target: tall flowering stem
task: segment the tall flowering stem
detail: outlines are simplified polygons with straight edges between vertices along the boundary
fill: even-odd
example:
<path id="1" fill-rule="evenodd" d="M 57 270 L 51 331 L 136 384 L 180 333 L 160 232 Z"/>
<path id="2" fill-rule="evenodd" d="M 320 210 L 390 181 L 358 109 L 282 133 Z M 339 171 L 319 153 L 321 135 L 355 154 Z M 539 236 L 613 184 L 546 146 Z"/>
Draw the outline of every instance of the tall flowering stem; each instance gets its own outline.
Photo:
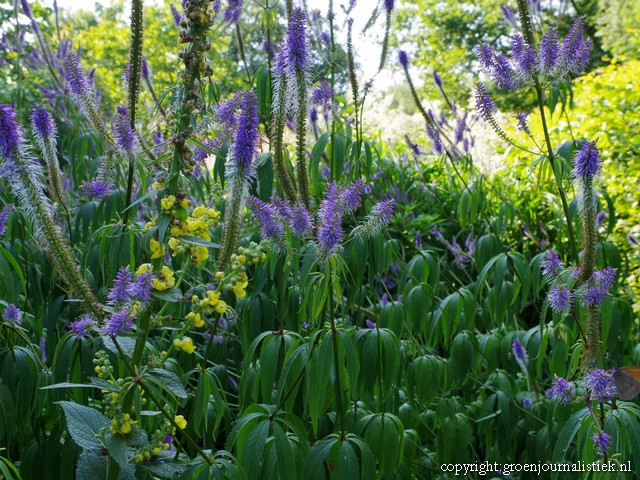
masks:
<path id="1" fill-rule="evenodd" d="M 94 294 L 79 270 L 78 264 L 70 254 L 71 249 L 52 217 L 54 210 L 50 201 L 44 194 L 44 186 L 42 182 L 43 172 L 41 167 L 32 157 L 25 143 L 22 128 L 17 124 L 15 111 L 9 106 L 0 103 L 0 154 L 3 160 L 0 166 L 0 173 L 8 178 L 16 196 L 32 221 L 36 238 L 46 246 L 61 278 L 70 286 L 72 295 L 82 301 L 84 308 L 98 318 L 103 318 L 102 310 Z"/>
<path id="2" fill-rule="evenodd" d="M 142 56 L 143 44 L 143 0 L 133 0 L 132 4 L 131 23 L 131 40 L 129 62 L 128 103 L 129 118 L 131 130 L 135 130 L 136 108 L 137 102 L 141 86 L 143 54 Z M 135 157 L 131 156 L 128 163 L 127 190 L 124 215 L 124 224 L 127 225 L 130 212 L 128 208 L 131 202 L 133 186 L 133 180 L 135 168 Z"/>
<path id="3" fill-rule="evenodd" d="M 225 223 L 222 238 L 222 246 L 217 263 L 217 270 L 226 271 L 232 256 L 239 246 L 240 230 L 240 225 L 242 218 L 242 211 L 247 198 L 250 181 L 255 175 L 255 166 L 254 161 L 260 142 L 258 108 L 256 93 L 251 91 L 244 94 L 241 107 L 241 111 L 233 144 L 230 150 L 226 166 L 227 178 L 230 185 L 230 202 L 227 206 L 225 217 Z"/>
<path id="4" fill-rule="evenodd" d="M 356 133 L 356 160 L 359 164 L 360 160 L 361 138 L 360 139 L 361 131 L 361 120 L 359 117 L 359 87 L 356 75 L 355 58 L 352 39 L 353 19 L 349 18 L 348 22 L 347 39 L 347 59 L 349 78 L 351 86 L 354 106 L 355 131 Z"/>
<path id="5" fill-rule="evenodd" d="M 562 181 L 556 169 L 556 160 L 550 138 L 549 131 L 544 108 L 544 93 L 538 75 L 532 73 L 533 79 L 533 83 L 536 94 L 545 140 L 547 155 L 554 177 L 562 204 L 567 224 L 568 234 L 572 255 L 576 263 L 579 259 L 578 252 L 573 224 L 569 211 L 566 194 L 562 186 Z M 535 38 L 532 25 L 528 2 L 525 0 L 518 0 L 517 5 L 524 38 L 528 45 L 533 48 L 535 45 Z"/>
<path id="6" fill-rule="evenodd" d="M 192 133 L 192 116 L 194 111 L 200 111 L 203 105 L 199 93 L 202 80 L 211 76 L 212 70 L 206 59 L 206 53 L 211 47 L 208 37 L 209 29 L 213 23 L 213 19 L 208 0 L 192 0 L 186 3 L 184 16 L 187 21 L 179 23 L 182 27 L 179 33 L 179 43 L 188 46 L 178 54 L 184 63 L 184 68 L 180 76 L 182 87 L 178 93 L 178 99 L 179 103 L 175 133 L 172 142 L 174 146 L 174 154 L 166 184 L 168 194 L 177 194 L 181 174 L 190 167 L 192 154 L 185 144 Z"/>

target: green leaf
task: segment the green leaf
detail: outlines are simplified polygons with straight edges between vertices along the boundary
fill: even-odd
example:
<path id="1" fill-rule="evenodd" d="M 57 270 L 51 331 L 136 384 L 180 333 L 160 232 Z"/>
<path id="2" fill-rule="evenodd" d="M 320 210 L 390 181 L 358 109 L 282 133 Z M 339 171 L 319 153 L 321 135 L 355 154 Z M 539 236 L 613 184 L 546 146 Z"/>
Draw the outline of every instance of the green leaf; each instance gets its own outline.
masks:
<path id="1" fill-rule="evenodd" d="M 101 431 L 109 426 L 109 420 L 103 415 L 95 409 L 72 402 L 64 401 L 57 402 L 63 409 L 67 422 L 67 428 L 71 436 L 76 443 L 84 449 L 89 449 L 102 446 L 102 442 L 101 438 L 103 433 Z"/>
<path id="2" fill-rule="evenodd" d="M 163 291 L 156 290 L 152 290 L 153 296 L 161 300 L 172 303 L 179 302 L 183 297 L 181 290 L 177 288 L 171 288 L 171 289 Z"/>
<path id="3" fill-rule="evenodd" d="M 55 384 L 47 386 L 41 387 L 39 388 L 42 390 L 59 389 L 64 388 L 97 388 L 97 385 L 87 384 L 80 384 L 68 382 L 64 382 Z M 112 385 L 111 388 L 115 388 Z M 112 391 L 118 391 L 116 389 Z"/>
<path id="4" fill-rule="evenodd" d="M 343 480 L 353 480 L 361 477 L 359 469 L 359 462 L 356 453 L 350 444 L 346 441 L 341 443 L 337 465 L 337 478 Z"/>
<path id="5" fill-rule="evenodd" d="M 564 425 L 557 439 L 552 458 L 553 462 L 561 462 L 566 460 L 566 455 L 572 442 L 574 437 L 581 426 L 584 419 L 589 416 L 589 412 L 586 406 L 571 416 L 567 422 Z M 557 478 L 557 471 L 553 476 L 553 478 Z"/>
<path id="6" fill-rule="evenodd" d="M 195 236 L 188 235 L 179 237 L 180 241 L 191 245 L 195 245 L 204 247 L 209 248 L 220 248 L 220 245 L 214 243 Z"/>
<path id="7" fill-rule="evenodd" d="M 76 480 L 86 480 L 107 479 L 107 470 L 106 468 L 107 464 L 106 457 L 90 450 L 87 450 L 82 452 L 78 459 L 76 466 Z"/>
<path id="8" fill-rule="evenodd" d="M 145 378 L 154 383 L 159 387 L 167 390 L 177 397 L 183 399 L 188 397 L 187 393 L 183 386 L 179 377 L 174 373 L 167 370 L 155 368 L 149 371 L 149 375 Z"/>

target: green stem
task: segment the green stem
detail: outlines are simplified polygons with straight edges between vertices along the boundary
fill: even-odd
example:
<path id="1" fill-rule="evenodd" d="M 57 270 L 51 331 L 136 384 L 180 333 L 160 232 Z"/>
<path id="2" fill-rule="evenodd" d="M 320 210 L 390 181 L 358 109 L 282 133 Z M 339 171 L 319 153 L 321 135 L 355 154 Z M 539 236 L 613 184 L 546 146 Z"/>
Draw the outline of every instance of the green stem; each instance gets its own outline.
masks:
<path id="1" fill-rule="evenodd" d="M 333 277 L 331 265 L 334 259 L 330 259 L 327 263 L 328 267 L 329 283 L 329 313 L 331 328 L 332 339 L 334 359 L 335 378 L 336 410 L 337 422 L 341 432 L 345 432 L 344 411 L 342 383 L 341 374 L 342 370 L 340 362 L 338 336 L 339 332 L 335 324 L 335 319 L 333 303 Z"/>
<path id="2" fill-rule="evenodd" d="M 311 203 L 309 174 L 307 165 L 306 144 L 306 128 L 307 106 L 306 81 L 304 72 L 298 70 L 296 77 L 298 92 L 297 131 L 296 129 L 297 140 L 296 149 L 296 166 L 298 175 L 298 187 L 300 198 L 307 209 L 310 209 Z"/>

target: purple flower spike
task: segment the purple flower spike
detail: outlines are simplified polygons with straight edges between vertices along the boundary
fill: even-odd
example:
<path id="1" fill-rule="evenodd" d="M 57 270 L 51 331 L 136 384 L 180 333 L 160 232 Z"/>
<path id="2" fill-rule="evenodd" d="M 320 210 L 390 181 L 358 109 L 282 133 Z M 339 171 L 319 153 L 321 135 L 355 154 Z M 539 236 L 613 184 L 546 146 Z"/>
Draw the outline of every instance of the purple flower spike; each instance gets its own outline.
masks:
<path id="1" fill-rule="evenodd" d="M 594 434 L 592 437 L 594 444 L 602 453 L 606 452 L 611 443 L 611 437 L 606 433 L 602 430 Z"/>
<path id="2" fill-rule="evenodd" d="M 95 199 L 104 197 L 108 195 L 111 191 L 111 185 L 104 181 L 99 179 L 95 179 L 83 183 L 81 189 L 84 194 L 91 199 Z"/>
<path id="3" fill-rule="evenodd" d="M 593 369 L 584 378 L 584 383 L 592 399 L 593 399 L 599 402 L 604 402 L 612 400 L 616 394 L 616 389 L 612 372 L 610 371 L 599 369 Z"/>
<path id="4" fill-rule="evenodd" d="M 410 150 L 414 159 L 416 162 L 421 154 L 419 147 L 416 143 L 413 143 L 409 136 L 405 135 L 404 137 L 408 147 Z"/>
<path id="5" fill-rule="evenodd" d="M 398 50 L 398 60 L 400 64 L 403 68 L 408 68 L 409 64 L 409 58 L 407 52 L 403 50 Z"/>
<path id="6" fill-rule="evenodd" d="M 23 137 L 22 131 L 16 120 L 16 114 L 11 106 L 0 103 L 0 152 L 5 159 L 9 159 L 13 157 L 14 152 L 18 150 L 22 141 Z"/>
<path id="7" fill-rule="evenodd" d="M 589 62 L 591 49 L 592 45 L 590 39 L 585 39 L 583 31 L 585 24 L 585 19 L 580 16 L 575 19 L 560 48 L 559 53 L 559 62 L 565 70 L 573 74 L 578 74 L 584 69 Z"/>
<path id="8" fill-rule="evenodd" d="M 290 71 L 306 71 L 308 66 L 308 50 L 306 32 L 306 19 L 304 11 L 298 7 L 293 10 L 289 23 L 286 40 L 286 62 Z"/>
<path id="9" fill-rule="evenodd" d="M 528 397 L 523 397 L 522 402 L 522 406 L 527 409 L 531 407 L 533 403 L 532 399 Z"/>
<path id="10" fill-rule="evenodd" d="M 116 124 L 114 130 L 114 134 L 116 145 L 123 151 L 134 156 L 136 154 L 137 144 L 135 133 L 130 124 L 129 115 L 126 107 L 120 106 L 117 109 L 117 113 Z"/>
<path id="11" fill-rule="evenodd" d="M 443 88 L 443 83 L 441 78 L 438 74 L 436 70 L 434 68 L 433 75 L 433 80 L 435 85 L 440 88 Z"/>
<path id="12" fill-rule="evenodd" d="M 227 8 L 224 13 L 224 20 L 229 23 L 236 24 L 239 22 L 241 13 L 242 13 L 243 0 L 229 0 Z"/>
<path id="13" fill-rule="evenodd" d="M 526 76 L 533 71 L 536 65 L 536 57 L 535 50 L 530 45 L 526 44 L 523 38 L 519 33 L 513 38 L 512 45 L 512 55 L 515 60 L 521 74 Z"/>
<path id="14" fill-rule="evenodd" d="M 298 235 L 304 235 L 310 232 L 313 227 L 311 220 L 310 214 L 306 208 L 303 204 L 295 205 L 291 210 L 291 227 L 294 233 Z"/>
<path id="15" fill-rule="evenodd" d="M 480 115 L 485 121 L 489 121 L 491 119 L 492 115 L 496 108 L 494 101 L 487 91 L 485 86 L 482 83 L 478 82 L 476 86 L 475 99 L 476 97 L 476 106 L 478 110 Z"/>
<path id="16" fill-rule="evenodd" d="M 377 327 L 376 322 L 368 319 L 366 319 L 365 322 L 366 327 L 370 329 L 376 329 Z"/>
<path id="17" fill-rule="evenodd" d="M 363 180 L 359 178 L 350 186 L 345 190 L 342 191 L 340 195 L 340 202 L 344 213 L 350 213 L 356 210 L 360 206 L 361 200 L 361 196 L 364 192 L 366 188 L 366 185 Z"/>
<path id="18" fill-rule="evenodd" d="M 557 276 L 564 267 L 564 263 L 560 260 L 558 252 L 554 250 L 548 250 L 545 254 L 545 259 L 540 263 L 541 271 L 544 276 Z"/>
<path id="19" fill-rule="evenodd" d="M 607 299 L 608 293 L 608 288 L 604 288 L 603 286 L 597 284 L 589 287 L 584 291 L 584 304 L 590 307 L 597 307 L 601 305 Z"/>
<path id="20" fill-rule="evenodd" d="M 233 144 L 230 151 L 230 157 L 233 167 L 233 173 L 237 176 L 245 176 L 250 177 L 254 175 L 255 171 L 254 159 L 258 150 L 260 139 L 258 109 L 257 98 L 255 92 L 250 91 L 245 93 L 241 106 L 241 112 L 238 118 L 237 129 L 235 135 Z"/>
<path id="21" fill-rule="evenodd" d="M 339 204 L 339 189 L 333 181 L 327 187 L 325 194 L 325 199 L 321 202 L 318 214 L 318 220 L 319 224 L 318 233 L 318 243 L 323 254 L 328 255 L 334 252 L 338 248 L 343 236 L 343 211 Z"/>
<path id="22" fill-rule="evenodd" d="M 108 319 L 101 331 L 102 335 L 117 336 L 130 330 L 133 326 L 134 321 L 134 317 L 129 314 L 131 313 L 127 310 L 123 310 L 118 312 Z"/>
<path id="23" fill-rule="evenodd" d="M 540 43 L 540 60 L 539 67 L 542 73 L 547 75 L 551 75 L 557 65 L 558 55 L 559 53 L 558 38 L 557 32 L 555 28 L 549 28 L 542 37 Z"/>
<path id="24" fill-rule="evenodd" d="M 172 12 L 173 21 L 176 27 L 180 27 L 180 24 L 183 19 L 183 16 L 173 4 L 170 4 L 171 14 Z"/>
<path id="25" fill-rule="evenodd" d="M 273 205 L 264 203 L 259 199 L 255 197 L 250 197 L 249 203 L 253 211 L 261 226 L 262 235 L 267 238 L 280 238 L 284 233 L 284 227 L 275 219 L 279 217 L 277 209 Z"/>
<path id="26" fill-rule="evenodd" d="M 512 344 L 512 351 L 515 357 L 518 362 L 526 363 L 528 360 L 528 356 L 526 351 L 524 347 L 518 339 L 515 339 Z"/>
<path id="27" fill-rule="evenodd" d="M 125 267 L 120 267 L 114 280 L 114 285 L 107 295 L 108 300 L 113 303 L 124 303 L 131 299 L 132 273 Z"/>
<path id="28" fill-rule="evenodd" d="M 0 212 L 0 236 L 3 236 L 5 234 L 8 222 L 12 212 L 13 212 L 14 208 L 12 204 L 7 204 Z"/>
<path id="29" fill-rule="evenodd" d="M 144 273 L 140 274 L 131 287 L 131 294 L 137 298 L 142 305 L 146 305 L 151 301 L 152 297 L 151 291 L 153 286 L 154 281 L 154 277 L 149 271 Z"/>
<path id="30" fill-rule="evenodd" d="M 385 10 L 390 11 L 392 11 L 395 7 L 395 0 L 384 0 L 384 6 Z"/>
<path id="31" fill-rule="evenodd" d="M 598 148 L 594 142 L 585 142 L 580 149 L 574 156 L 574 176 L 583 180 L 591 180 L 601 171 L 601 165 Z"/>
<path id="32" fill-rule="evenodd" d="M 572 305 L 573 294 L 569 288 L 565 285 L 556 285 L 550 290 L 548 297 L 549 303 L 552 309 L 556 312 L 563 312 Z"/>
<path id="33" fill-rule="evenodd" d="M 518 113 L 516 114 L 517 124 L 517 129 L 526 133 L 529 133 L 530 131 L 527 121 L 528 121 L 528 117 L 529 113 L 524 112 L 522 113 Z"/>
<path id="34" fill-rule="evenodd" d="M 555 377 L 552 383 L 552 387 L 545 392 L 545 396 L 550 399 L 559 401 L 562 403 L 568 403 L 572 399 L 573 391 L 574 384 L 565 379 L 561 377 Z"/>
<path id="35" fill-rule="evenodd" d="M 78 60 L 75 56 L 68 54 L 66 58 L 66 78 L 71 95 L 75 97 L 81 97 L 88 94 L 91 90 L 89 82 L 84 73 L 79 67 Z M 92 94 L 88 97 L 93 98 Z"/>
<path id="36" fill-rule="evenodd" d="M 56 135 L 56 127 L 52 117 L 47 110 L 37 104 L 32 110 L 31 117 L 31 121 L 35 134 L 42 138 L 48 138 Z"/>
<path id="37" fill-rule="evenodd" d="M 68 328 L 77 339 L 82 339 L 86 337 L 91 331 L 95 327 L 96 321 L 89 315 L 84 314 L 75 321 L 69 324 Z"/>
<path id="38" fill-rule="evenodd" d="M 3 317 L 7 322 L 16 324 L 20 324 L 22 320 L 23 312 L 14 304 L 9 304 L 5 309 L 3 313 Z"/>
<path id="39" fill-rule="evenodd" d="M 639 246 L 640 244 L 636 238 L 633 235 L 629 234 L 628 236 L 627 234 L 627 239 L 630 244 L 637 246 Z"/>

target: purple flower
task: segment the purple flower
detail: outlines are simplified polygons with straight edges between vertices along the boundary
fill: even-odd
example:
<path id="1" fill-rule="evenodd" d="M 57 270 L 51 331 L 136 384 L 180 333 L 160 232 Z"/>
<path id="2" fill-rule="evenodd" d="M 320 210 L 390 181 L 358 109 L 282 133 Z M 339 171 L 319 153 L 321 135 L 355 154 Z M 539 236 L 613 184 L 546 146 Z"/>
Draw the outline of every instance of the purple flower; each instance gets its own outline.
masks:
<path id="1" fill-rule="evenodd" d="M 304 11 L 297 6 L 293 11 L 289 22 L 286 40 L 286 64 L 290 72 L 294 74 L 297 71 L 306 71 L 308 66 L 308 50 L 305 24 L 306 20 Z"/>
<path id="2" fill-rule="evenodd" d="M 630 234 L 628 234 L 627 237 L 627 239 L 629 243 L 637 246 L 640 245 L 640 244 L 636 238 Z"/>
<path id="3" fill-rule="evenodd" d="M 131 286 L 131 294 L 139 300 L 142 305 L 146 305 L 151 301 L 152 297 L 151 291 L 153 287 L 154 280 L 154 276 L 150 272 L 146 272 L 139 275 L 135 281 Z"/>
<path id="4" fill-rule="evenodd" d="M 592 369 L 584 378 L 584 384 L 591 397 L 598 402 L 604 402 L 612 400 L 616 394 L 616 389 L 612 372 L 607 370 L 597 369 Z"/>
<path id="5" fill-rule="evenodd" d="M 318 241 L 321 252 L 325 255 L 333 253 L 338 247 L 343 235 L 343 210 L 340 205 L 339 199 L 340 191 L 336 184 L 333 182 L 328 185 L 325 193 L 325 197 L 321 202 L 318 214 Z"/>
<path id="6" fill-rule="evenodd" d="M 224 13 L 224 20 L 229 23 L 236 24 L 239 22 L 240 16 L 242 12 L 243 0 L 229 0 L 228 5 Z"/>
<path id="7" fill-rule="evenodd" d="M 84 182 L 81 188 L 82 193 L 91 199 L 100 198 L 107 196 L 112 190 L 111 185 L 103 180 L 98 178 L 85 182 Z"/>
<path id="8" fill-rule="evenodd" d="M 408 147 L 412 153 L 414 159 L 416 162 L 421 153 L 419 148 L 417 144 L 413 143 L 409 136 L 405 135 L 404 137 Z"/>
<path id="9" fill-rule="evenodd" d="M 516 90 L 519 85 L 519 83 L 512 68 L 508 58 L 501 54 L 497 54 L 494 59 L 493 74 L 493 78 L 495 82 L 499 87 L 512 91 Z"/>
<path id="10" fill-rule="evenodd" d="M 474 52 L 476 56 L 480 62 L 481 66 L 490 72 L 494 67 L 494 53 L 491 47 L 487 43 L 483 43 L 483 44 L 475 48 Z"/>
<path id="11" fill-rule="evenodd" d="M 584 31 L 585 21 L 583 17 L 579 16 L 574 21 L 569 31 L 565 37 L 562 45 L 559 50 L 559 63 L 564 69 L 573 74 L 579 74 L 586 66 L 590 59 L 590 54 L 592 45 L 590 40 L 584 38 L 583 29 Z"/>
<path id="12" fill-rule="evenodd" d="M 228 378 L 228 383 L 232 390 L 238 391 L 238 384 L 234 377 L 230 376 Z"/>
<path id="13" fill-rule="evenodd" d="M 93 98 L 94 96 L 90 86 L 89 81 L 79 66 L 77 57 L 70 54 L 66 55 L 66 79 L 71 95 L 77 98 L 82 97 L 86 95 L 89 98 Z"/>
<path id="14" fill-rule="evenodd" d="M 539 67 L 543 74 L 550 75 L 556 67 L 559 49 L 558 44 L 558 36 L 555 28 L 549 28 L 542 37 L 540 43 L 540 60 Z"/>
<path id="15" fill-rule="evenodd" d="M 75 321 L 69 324 L 68 328 L 77 339 L 82 339 L 86 337 L 95 326 L 96 322 L 95 322 L 94 318 L 89 315 L 85 314 L 80 317 Z"/>
<path id="16" fill-rule="evenodd" d="M 432 74 L 434 83 L 436 86 L 442 89 L 443 87 L 443 83 L 441 78 L 438 74 L 436 70 L 434 69 Z"/>
<path id="17" fill-rule="evenodd" d="M 313 89 L 311 96 L 312 101 L 315 105 L 322 106 L 328 106 L 331 104 L 334 93 L 329 82 L 324 79 L 318 86 Z"/>
<path id="18" fill-rule="evenodd" d="M 394 211 L 394 203 L 395 203 L 393 199 L 389 199 L 378 202 L 374 205 L 371 211 L 370 215 L 380 227 L 385 225 L 389 222 L 393 215 Z"/>
<path id="19" fill-rule="evenodd" d="M 517 129 L 526 133 L 530 133 L 530 130 L 527 122 L 529 114 L 530 113 L 521 112 L 523 113 L 518 113 L 516 114 L 517 124 Z"/>
<path id="20" fill-rule="evenodd" d="M 255 171 L 254 159 L 258 150 L 260 138 L 259 129 L 259 122 L 257 98 L 255 92 L 250 91 L 245 93 L 241 105 L 241 112 L 238 118 L 237 128 L 233 144 L 229 152 L 233 167 L 233 174 L 237 177 L 242 176 L 246 176 L 250 177 L 254 175 Z"/>
<path id="21" fill-rule="evenodd" d="M 476 106 L 478 110 L 480 115 L 485 121 L 489 121 L 491 119 L 492 115 L 496 108 L 494 101 L 487 91 L 485 86 L 479 81 L 476 86 L 475 98 L 476 100 Z"/>
<path id="22" fill-rule="evenodd" d="M 368 319 L 366 319 L 365 322 L 367 328 L 372 329 L 376 329 L 377 327 L 377 325 L 375 321 L 372 321 Z"/>
<path id="23" fill-rule="evenodd" d="M 130 124 L 129 115 L 126 107 L 120 106 L 117 109 L 117 114 L 116 123 L 114 130 L 115 143 L 124 152 L 134 155 L 136 152 L 136 142 L 137 144 L 135 133 Z"/>
<path id="24" fill-rule="evenodd" d="M 548 250 L 545 254 L 545 259 L 540 263 L 542 274 L 545 276 L 557 276 L 564 267 L 564 263 L 560 261 L 558 252 L 554 250 Z"/>
<path id="25" fill-rule="evenodd" d="M 602 430 L 593 435 L 592 438 L 595 446 L 602 452 L 606 452 L 611 443 L 611 437 Z"/>
<path id="26" fill-rule="evenodd" d="M 415 238 L 414 244 L 415 244 L 416 249 L 421 250 L 422 250 L 422 238 L 420 232 L 417 232 Z"/>
<path id="27" fill-rule="evenodd" d="M 616 270 L 611 267 L 605 267 L 604 269 L 595 271 L 592 276 L 593 280 L 599 285 L 603 288 L 608 290 L 612 285 L 615 279 L 616 275 Z"/>
<path id="28" fill-rule="evenodd" d="M 6 160 L 13 158 L 14 152 L 18 150 L 23 139 L 22 131 L 16 120 L 16 114 L 11 106 L 0 103 L 0 152 Z"/>
<path id="29" fill-rule="evenodd" d="M 403 50 L 398 50 L 398 60 L 401 66 L 406 69 L 409 65 L 409 58 L 407 52 Z"/>
<path id="30" fill-rule="evenodd" d="M 8 222 L 12 212 L 13 212 L 14 208 L 12 204 L 7 204 L 0 212 L 0 236 L 3 236 L 5 234 Z"/>
<path id="31" fill-rule="evenodd" d="M 133 327 L 134 319 L 128 310 L 123 310 L 116 313 L 109 318 L 101 331 L 102 335 L 117 336 L 128 331 Z"/>
<path id="32" fill-rule="evenodd" d="M 46 345 L 46 338 L 42 337 L 39 342 L 40 354 L 40 359 L 43 364 L 46 364 L 47 360 Z"/>
<path id="33" fill-rule="evenodd" d="M 306 208 L 303 204 L 298 204 L 291 208 L 291 227 L 294 233 L 298 235 L 304 235 L 308 233 L 313 227 L 310 214 Z"/>
<path id="34" fill-rule="evenodd" d="M 429 232 L 436 240 L 441 241 L 444 239 L 442 235 L 439 230 L 438 226 L 436 225 L 434 225 L 434 226 Z"/>
<path id="35" fill-rule="evenodd" d="M 574 384 L 565 379 L 561 377 L 555 377 L 550 388 L 545 392 L 545 396 L 550 399 L 559 401 L 566 404 L 571 400 Z"/>
<path id="36" fill-rule="evenodd" d="M 394 9 L 395 5 L 395 0 L 384 0 L 384 6 L 385 10 L 390 11 L 391 11 Z"/>
<path id="37" fill-rule="evenodd" d="M 466 130 L 467 113 L 465 111 L 465 113 L 458 121 L 455 128 L 454 135 L 454 143 L 456 144 L 460 143 L 463 139 L 465 130 Z"/>
<path id="38" fill-rule="evenodd" d="M 526 351 L 524 347 L 518 339 L 515 339 L 512 344 L 512 351 L 516 360 L 520 363 L 526 363 L 528 360 L 528 356 Z"/>
<path id="39" fill-rule="evenodd" d="M 279 213 L 272 204 L 266 204 L 256 197 L 250 197 L 249 203 L 253 211 L 261 226 L 262 235 L 267 238 L 280 238 L 284 233 L 284 228 L 277 220 Z"/>
<path id="40" fill-rule="evenodd" d="M 426 131 L 428 136 L 431 141 L 431 145 L 433 150 L 436 155 L 440 155 L 444 153 L 444 146 L 441 140 L 439 132 L 435 129 L 428 123 L 426 126 Z"/>
<path id="41" fill-rule="evenodd" d="M 533 71 L 536 66 L 536 55 L 533 47 L 525 43 L 523 38 L 519 33 L 512 39 L 512 55 L 515 60 L 521 74 L 527 76 Z"/>
<path id="42" fill-rule="evenodd" d="M 549 304 L 554 311 L 559 313 L 564 311 L 572 305 L 573 294 L 569 288 L 565 285 L 555 285 L 550 291 L 548 295 Z"/>
<path id="43" fill-rule="evenodd" d="M 47 110 L 37 104 L 32 110 L 31 115 L 31 122 L 35 134 L 41 138 L 45 138 L 54 137 L 56 134 L 56 127 L 51 116 Z"/>
<path id="44" fill-rule="evenodd" d="M 141 73 L 143 77 L 147 82 L 151 82 L 151 71 L 146 57 L 142 57 L 141 64 Z"/>
<path id="45" fill-rule="evenodd" d="M 14 304 L 9 304 L 5 309 L 3 313 L 3 317 L 7 322 L 17 324 L 21 323 L 23 315 L 23 312 Z"/>
<path id="46" fill-rule="evenodd" d="M 515 15 L 511 9 L 506 5 L 505 4 L 501 4 L 500 6 L 504 19 L 509 22 L 513 24 L 517 23 L 516 22 L 516 18 Z"/>
<path id="47" fill-rule="evenodd" d="M 590 307 L 596 307 L 602 304 L 606 299 L 608 295 L 608 288 L 604 288 L 600 285 L 595 284 L 588 287 L 584 292 L 583 298 L 584 304 Z"/>
<path id="48" fill-rule="evenodd" d="M 108 292 L 107 297 L 108 301 L 115 303 L 123 303 L 131 300 L 132 274 L 126 267 L 120 267 L 116 275 L 113 288 Z"/>
<path id="49" fill-rule="evenodd" d="M 606 213 L 604 212 L 599 212 L 596 216 L 596 222 L 598 226 L 600 226 L 605 222 L 606 218 Z"/>
<path id="50" fill-rule="evenodd" d="M 361 196 L 364 192 L 366 188 L 366 183 L 360 178 L 355 181 L 346 189 L 340 191 L 340 203 L 344 213 L 350 213 L 356 210 L 360 206 L 361 200 Z"/>
<path id="51" fill-rule="evenodd" d="M 522 406 L 527 409 L 531 407 L 533 403 L 532 399 L 528 397 L 524 396 L 522 400 Z"/>
<path id="52" fill-rule="evenodd" d="M 590 142 L 586 141 L 582 146 L 578 152 L 574 156 L 574 176 L 579 179 L 584 180 L 592 180 L 596 174 L 600 172 L 601 168 L 601 164 L 598 149 L 594 142 Z"/>

